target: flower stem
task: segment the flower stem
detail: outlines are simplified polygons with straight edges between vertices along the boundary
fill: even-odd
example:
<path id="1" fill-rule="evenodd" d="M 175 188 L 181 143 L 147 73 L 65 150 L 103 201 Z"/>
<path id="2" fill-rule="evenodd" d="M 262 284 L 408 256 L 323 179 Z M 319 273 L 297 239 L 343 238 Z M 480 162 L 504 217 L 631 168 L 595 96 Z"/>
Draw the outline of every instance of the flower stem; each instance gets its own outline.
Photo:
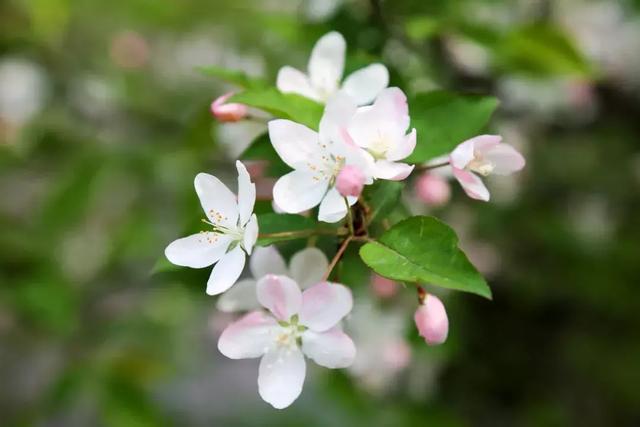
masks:
<path id="1" fill-rule="evenodd" d="M 347 220 L 349 232 L 351 236 L 354 236 L 355 234 L 353 222 L 353 216 L 351 208 L 348 201 L 346 197 L 345 196 L 344 200 L 347 207 Z"/>
<path id="2" fill-rule="evenodd" d="M 415 167 L 414 171 L 425 171 L 435 169 L 442 167 L 448 166 L 450 163 L 449 161 L 439 163 L 430 165 L 420 165 Z"/>
<path id="3" fill-rule="evenodd" d="M 344 253 L 349 244 L 353 240 L 354 236 L 350 234 L 342 243 L 337 252 L 333 258 L 323 277 L 322 281 L 326 281 L 329 277 L 332 271 Z"/>
<path id="4" fill-rule="evenodd" d="M 286 231 L 282 232 L 268 233 L 260 233 L 258 238 L 297 238 L 308 237 L 318 235 L 329 235 L 340 236 L 345 235 L 344 231 L 340 229 L 307 229 L 309 230 Z"/>

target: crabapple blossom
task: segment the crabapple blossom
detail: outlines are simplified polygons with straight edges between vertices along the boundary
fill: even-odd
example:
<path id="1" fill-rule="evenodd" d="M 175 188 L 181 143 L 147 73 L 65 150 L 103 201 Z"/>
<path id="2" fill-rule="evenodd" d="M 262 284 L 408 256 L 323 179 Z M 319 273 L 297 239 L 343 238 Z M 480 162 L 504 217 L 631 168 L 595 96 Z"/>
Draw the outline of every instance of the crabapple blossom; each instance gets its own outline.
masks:
<path id="1" fill-rule="evenodd" d="M 253 211 L 255 200 L 255 188 L 244 165 L 238 160 L 236 166 L 238 173 L 238 198 L 218 179 L 206 173 L 200 173 L 195 177 L 194 185 L 202 207 L 207 217 L 204 221 L 212 227 L 212 231 L 204 231 L 174 241 L 165 248 L 165 255 L 169 261 L 176 265 L 194 268 L 202 268 L 215 264 L 207 283 L 206 293 L 210 295 L 220 294 L 230 288 L 236 282 L 244 267 L 246 255 L 250 255 L 258 235 L 258 225 L 257 218 Z"/>
<path id="2" fill-rule="evenodd" d="M 503 137 L 497 135 L 480 135 L 463 142 L 456 147 L 450 154 L 450 162 L 454 176 L 461 185 L 468 196 L 474 199 L 485 201 L 489 201 L 490 195 L 488 190 L 478 175 L 487 176 L 491 174 L 508 175 L 520 170 L 525 166 L 525 159 L 517 150 L 510 145 L 501 142 Z"/>
<path id="3" fill-rule="evenodd" d="M 275 150 L 284 162 L 294 170 L 278 179 L 273 190 L 274 203 L 286 213 L 299 213 L 319 205 L 318 220 L 331 223 L 339 221 L 345 217 L 349 207 L 356 203 L 357 197 L 351 196 L 343 197 L 336 187 L 336 179 L 343 168 L 350 165 L 359 168 L 365 174 L 365 185 L 373 182 L 369 172 L 370 165 L 360 149 L 349 142 L 349 138 L 345 131 L 347 123 L 355 113 L 356 106 L 348 95 L 339 92 L 328 102 L 319 125 L 319 132 L 315 132 L 303 125 L 284 119 L 273 120 L 268 123 L 269 136 Z"/>
<path id="4" fill-rule="evenodd" d="M 211 112 L 219 122 L 236 122 L 242 120 L 247 114 L 248 109 L 246 105 L 235 103 L 227 103 L 226 101 L 233 96 L 233 92 L 230 92 L 215 99 L 211 105 Z"/>
<path id="5" fill-rule="evenodd" d="M 253 311 L 228 326 L 221 335 L 218 342 L 218 348 L 223 355 L 232 359 L 261 358 L 258 375 L 259 395 L 267 402 L 277 409 L 285 408 L 295 401 L 301 393 L 306 373 L 305 356 L 328 368 L 344 368 L 351 365 L 356 355 L 355 343 L 342 330 L 339 323 L 352 309 L 353 303 L 351 291 L 343 285 L 326 282 L 319 283 L 302 292 L 296 282 L 288 277 L 280 275 L 268 275 L 257 281 L 256 292 L 259 303 L 271 313 Z"/>
<path id="6" fill-rule="evenodd" d="M 415 323 L 421 336 L 425 339 L 426 343 L 430 345 L 437 345 L 443 343 L 446 339 L 448 335 L 448 329 L 449 327 L 447 314 L 444 306 L 440 299 L 431 294 L 427 294 L 424 300 L 416 311 L 414 317 Z"/>
<path id="7" fill-rule="evenodd" d="M 336 179 L 336 187 L 339 193 L 343 196 L 352 196 L 357 197 L 362 193 L 366 178 L 363 172 L 358 168 L 352 165 L 346 165 L 339 173 Z"/>
<path id="8" fill-rule="evenodd" d="M 354 144 L 362 148 L 370 162 L 373 163 L 372 170 L 373 177 L 377 179 L 396 180 L 403 180 L 411 173 L 414 167 L 399 161 L 409 156 L 413 151 L 416 145 L 416 130 L 414 129 L 407 135 L 410 120 L 406 95 L 398 88 L 394 87 L 382 90 L 371 107 L 360 107 L 348 124 L 347 132 Z"/>
<path id="9" fill-rule="evenodd" d="M 256 284 L 257 280 L 269 274 L 282 275 L 290 277 L 299 284 L 303 290 L 321 281 L 329 263 L 325 255 L 320 249 L 313 247 L 308 247 L 294 254 L 291 258 L 288 268 L 283 257 L 273 245 L 266 247 L 256 247 L 249 261 L 249 268 L 253 277 L 241 280 L 218 299 L 217 308 L 222 311 L 227 312 L 246 311 L 261 308 L 256 296 Z"/>
<path id="10" fill-rule="evenodd" d="M 348 368 L 349 373 L 372 392 L 383 392 L 390 384 L 398 372 L 407 367 L 411 360 L 411 348 L 405 337 L 407 328 L 406 315 L 402 310 L 385 308 L 363 295 L 356 304 L 351 315 L 345 323 L 345 328 L 352 337 L 358 349 L 353 365 Z"/>
<path id="11" fill-rule="evenodd" d="M 415 186 L 416 194 L 421 201 L 428 205 L 436 207 L 444 205 L 449 201 L 451 194 L 450 185 L 446 179 L 433 173 L 425 172 L 417 179 Z"/>
<path id="12" fill-rule="evenodd" d="M 335 31 L 327 34 L 320 38 L 313 48 L 307 67 L 308 71 L 307 75 L 295 68 L 288 66 L 282 67 L 279 71 L 277 78 L 277 88 L 284 93 L 295 93 L 319 102 L 325 102 L 340 89 L 352 97 L 358 105 L 365 105 L 373 101 L 378 93 L 388 85 L 389 75 L 387 68 L 381 64 L 373 64 L 358 70 L 347 76 L 341 87 L 340 82 L 343 76 L 346 46 L 346 42 L 341 34 Z"/>

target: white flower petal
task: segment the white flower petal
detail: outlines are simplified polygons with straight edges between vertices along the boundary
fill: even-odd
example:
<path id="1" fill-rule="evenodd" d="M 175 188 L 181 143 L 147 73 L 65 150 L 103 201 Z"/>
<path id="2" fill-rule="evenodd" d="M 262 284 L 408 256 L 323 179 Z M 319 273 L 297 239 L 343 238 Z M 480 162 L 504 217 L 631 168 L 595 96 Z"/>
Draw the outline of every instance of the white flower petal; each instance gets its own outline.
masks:
<path id="1" fill-rule="evenodd" d="M 238 209 L 236 196 L 217 178 L 211 175 L 204 173 L 200 173 L 195 177 L 194 186 L 202 207 L 210 221 L 216 224 L 221 224 L 230 227 L 236 227 L 238 216 Z"/>
<path id="2" fill-rule="evenodd" d="M 295 314 L 299 312 L 302 302 L 302 295 L 297 283 L 287 276 L 270 274 L 258 280 L 256 287 L 257 298 L 261 305 L 270 310 L 277 319 L 287 321 Z"/>
<path id="3" fill-rule="evenodd" d="M 322 282 L 304 291 L 302 297 L 302 306 L 299 315 L 300 323 L 317 332 L 322 332 L 334 327 L 345 316 L 350 312 L 353 306 L 353 298 L 350 289 L 342 285 L 328 282 Z"/>
<path id="4" fill-rule="evenodd" d="M 322 117 L 319 126 L 319 137 L 323 144 L 328 145 L 332 143 L 340 144 L 341 143 L 352 143 L 351 138 L 347 132 L 347 125 L 356 112 L 357 107 L 353 99 L 345 93 L 339 92 L 328 100 Z"/>
<path id="5" fill-rule="evenodd" d="M 416 145 L 417 139 L 417 132 L 415 127 L 409 134 L 399 140 L 399 142 L 396 147 L 388 152 L 386 158 L 390 161 L 398 161 L 403 159 L 409 156 L 414 150 Z"/>
<path id="6" fill-rule="evenodd" d="M 292 168 L 296 168 L 309 162 L 320 158 L 321 152 L 319 144 L 319 134 L 303 125 L 288 120 L 280 119 L 268 121 L 268 131 L 271 142 L 275 150 L 283 161 Z"/>
<path id="7" fill-rule="evenodd" d="M 238 207 L 240 219 L 240 223 L 243 227 L 248 222 L 253 212 L 256 196 L 256 188 L 255 184 L 251 182 L 250 176 L 245 166 L 240 161 L 236 161 L 236 166 L 238 173 Z"/>
<path id="8" fill-rule="evenodd" d="M 476 138 L 472 138 L 461 143 L 451 152 L 450 157 L 450 162 L 453 167 L 459 169 L 463 169 L 474 159 L 475 153 L 475 144 Z"/>
<path id="9" fill-rule="evenodd" d="M 259 393 L 262 399 L 277 409 L 282 409 L 292 404 L 298 397 L 302 390 L 306 373 L 306 364 L 302 352 L 296 347 L 292 348 L 282 347 L 271 350 L 264 355 L 260 363 L 258 379 Z"/>
<path id="10" fill-rule="evenodd" d="M 218 348 L 221 353 L 227 357 L 233 359 L 254 358 L 262 356 L 274 344 L 274 329 L 278 327 L 275 319 L 262 311 L 254 311 L 244 316 L 238 320 L 230 324 L 222 333 L 218 341 Z"/>
<path id="11" fill-rule="evenodd" d="M 344 66 L 346 46 L 346 42 L 341 34 L 337 32 L 330 32 L 319 39 L 315 45 L 312 51 L 308 66 L 308 70 L 312 86 L 327 95 L 329 95 L 337 91 L 339 82 L 342 77 Z"/>
<path id="12" fill-rule="evenodd" d="M 308 247 L 298 252 L 292 256 L 289 269 L 291 277 L 299 284 L 301 289 L 305 289 L 320 282 L 329 265 L 326 255 L 320 249 L 313 247 Z"/>
<path id="13" fill-rule="evenodd" d="M 468 141 L 472 141 L 474 146 L 474 150 L 482 154 L 483 154 L 492 149 L 500 144 L 502 140 L 502 136 L 498 135 L 492 135 L 484 134 L 472 138 Z"/>
<path id="14" fill-rule="evenodd" d="M 208 281 L 206 291 L 207 295 L 216 295 L 224 292 L 236 283 L 244 268 L 246 254 L 238 244 L 234 249 L 224 255 L 214 267 Z"/>
<path id="15" fill-rule="evenodd" d="M 409 165 L 405 163 L 400 163 L 383 160 L 380 160 L 375 163 L 374 170 L 375 177 L 379 179 L 394 180 L 398 181 L 406 178 L 414 169 L 414 165 Z"/>
<path id="16" fill-rule="evenodd" d="M 320 205 L 318 217 L 319 220 L 330 223 L 334 223 L 339 221 L 347 215 L 347 205 L 344 198 L 334 186 L 327 193 Z M 350 207 L 357 201 L 357 197 L 347 197 Z"/>
<path id="17" fill-rule="evenodd" d="M 312 86 L 308 76 L 302 72 L 290 66 L 285 66 L 280 69 L 277 76 L 277 82 L 276 84 L 279 91 L 283 93 L 294 93 L 318 101 L 322 101 L 316 91 Z"/>
<path id="18" fill-rule="evenodd" d="M 247 254 L 251 255 L 254 246 L 257 240 L 259 231 L 257 216 L 253 214 L 246 225 L 244 230 L 243 241 L 243 247 Z"/>
<path id="19" fill-rule="evenodd" d="M 305 331 L 302 336 L 302 352 L 317 364 L 331 369 L 348 367 L 352 365 L 355 359 L 356 353 L 356 349 L 354 344 L 350 337 L 343 332 L 339 327 L 335 327 L 323 332 L 317 332 L 310 330 Z"/>
<path id="20" fill-rule="evenodd" d="M 202 232 L 190 236 L 178 239 L 169 244 L 165 250 L 165 255 L 170 262 L 176 265 L 194 268 L 201 268 L 206 267 L 216 262 L 225 254 L 228 247 L 232 240 L 230 236 L 221 235 L 211 232 Z"/>
<path id="21" fill-rule="evenodd" d="M 382 90 L 387 87 L 389 80 L 389 74 L 387 69 L 384 65 L 375 63 L 360 69 L 347 76 L 342 85 L 342 89 L 352 97 L 358 105 L 363 105 L 371 103 Z"/>
<path id="22" fill-rule="evenodd" d="M 488 201 L 490 200 L 490 194 L 488 190 L 480 177 L 471 172 L 462 169 L 452 168 L 455 177 L 461 185 L 466 194 L 470 197 L 477 200 Z"/>
<path id="23" fill-rule="evenodd" d="M 261 307 L 256 296 L 256 281 L 253 279 L 247 279 L 239 281 L 218 298 L 216 305 L 217 309 L 224 312 L 234 312 L 260 309 Z"/>
<path id="24" fill-rule="evenodd" d="M 326 191 L 328 184 L 326 180 L 315 180 L 313 175 L 309 172 L 296 170 L 280 178 L 274 186 L 273 193 L 274 200 L 279 208 L 288 213 L 299 213 L 317 206 L 321 201 Z"/>
<path id="25" fill-rule="evenodd" d="M 255 279 L 260 279 L 268 274 L 281 275 L 287 275 L 287 270 L 284 258 L 282 256 L 274 246 L 268 246 L 266 247 L 260 247 L 256 248 L 250 260 L 250 269 Z"/>
<path id="26" fill-rule="evenodd" d="M 348 130 L 354 141 L 358 145 L 364 148 L 368 148 L 373 145 L 382 138 L 400 141 L 404 136 L 409 124 L 408 106 L 405 94 L 399 88 L 393 87 L 382 90 L 371 107 L 359 108 L 349 126 Z"/>
<path id="27" fill-rule="evenodd" d="M 493 167 L 491 173 L 498 175 L 509 175 L 522 169 L 526 164 L 524 157 L 514 148 L 510 144 L 502 143 L 493 147 L 484 153 L 484 157 Z"/>

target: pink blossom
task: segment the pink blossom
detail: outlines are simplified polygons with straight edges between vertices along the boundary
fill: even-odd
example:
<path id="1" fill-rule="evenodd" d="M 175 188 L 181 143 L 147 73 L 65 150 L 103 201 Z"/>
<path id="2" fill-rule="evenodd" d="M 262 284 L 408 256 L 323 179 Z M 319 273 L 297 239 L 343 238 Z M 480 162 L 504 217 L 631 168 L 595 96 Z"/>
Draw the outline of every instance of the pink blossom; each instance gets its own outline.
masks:
<path id="1" fill-rule="evenodd" d="M 353 302 L 351 291 L 343 285 L 326 282 L 321 282 L 301 292 L 297 282 L 286 276 L 269 274 L 257 282 L 256 291 L 258 302 L 270 312 L 253 311 L 228 326 L 219 338 L 218 347 L 221 353 L 232 359 L 261 358 L 258 376 L 259 395 L 277 409 L 285 408 L 295 401 L 301 393 L 306 373 L 305 356 L 328 368 L 346 368 L 355 360 L 356 350 L 351 338 L 342 331 L 339 322 L 352 310 Z"/>
<path id="2" fill-rule="evenodd" d="M 450 186 L 446 179 L 440 176 L 426 172 L 419 177 L 416 183 L 416 193 L 419 199 L 423 201 L 425 204 L 436 207 L 444 205 L 449 201 L 451 193 Z"/>
<path id="3" fill-rule="evenodd" d="M 219 97 L 214 100 L 211 105 L 211 112 L 219 122 L 236 122 L 241 120 L 247 116 L 247 106 L 237 103 L 225 103 L 233 95 L 233 91 Z"/>
<path id="4" fill-rule="evenodd" d="M 463 142 L 456 147 L 450 155 L 450 162 L 454 175 L 461 185 L 468 196 L 478 200 L 489 201 L 491 195 L 479 176 L 487 176 L 491 174 L 504 175 L 509 175 L 522 169 L 525 164 L 525 159 L 517 150 L 510 145 L 501 142 L 502 137 L 498 135 L 481 135 Z"/>
<path id="5" fill-rule="evenodd" d="M 362 193 L 366 178 L 363 172 L 358 167 L 351 165 L 347 165 L 341 169 L 336 178 L 336 188 L 341 195 L 345 197 L 350 196 L 357 197 Z"/>
<path id="6" fill-rule="evenodd" d="M 374 274 L 371 282 L 371 286 L 374 294 L 381 298 L 391 298 L 397 293 L 398 289 L 398 285 L 395 281 L 376 274 Z"/>
<path id="7" fill-rule="evenodd" d="M 444 306 L 439 298 L 429 293 L 415 313 L 414 319 L 420 335 L 424 338 L 427 344 L 432 345 L 436 345 L 441 344 L 446 341 L 449 326 L 447 314 Z"/>

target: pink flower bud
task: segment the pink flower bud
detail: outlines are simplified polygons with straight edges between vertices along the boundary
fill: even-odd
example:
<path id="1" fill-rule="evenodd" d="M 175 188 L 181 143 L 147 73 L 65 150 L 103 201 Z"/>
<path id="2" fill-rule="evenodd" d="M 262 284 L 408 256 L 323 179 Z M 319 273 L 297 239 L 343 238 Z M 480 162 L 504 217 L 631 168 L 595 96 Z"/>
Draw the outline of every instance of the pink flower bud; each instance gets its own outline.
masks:
<path id="1" fill-rule="evenodd" d="M 451 194 L 450 185 L 445 179 L 437 175 L 431 174 L 427 172 L 421 175 L 416 182 L 416 193 L 419 199 L 423 201 L 426 204 L 433 206 L 441 206 L 445 204 L 449 201 Z"/>
<path id="2" fill-rule="evenodd" d="M 396 294 L 398 290 L 398 286 L 396 282 L 392 280 L 376 274 L 374 274 L 371 283 L 371 287 L 374 294 L 381 298 L 388 298 L 392 297 Z"/>
<path id="3" fill-rule="evenodd" d="M 448 333 L 448 319 L 445 308 L 439 298 L 429 293 L 425 299 L 423 304 L 418 308 L 414 316 L 414 319 L 420 335 L 424 338 L 427 344 L 432 345 L 442 344 L 446 340 Z"/>
<path id="4" fill-rule="evenodd" d="M 336 180 L 336 187 L 339 193 L 343 196 L 352 196 L 356 197 L 360 195 L 364 187 L 365 177 L 362 171 L 357 167 L 350 165 L 346 165 L 338 174 Z"/>
<path id="5" fill-rule="evenodd" d="M 218 121 L 223 122 L 236 122 L 242 120 L 247 114 L 247 108 L 245 105 L 237 103 L 225 103 L 234 93 L 230 92 L 215 99 L 211 105 L 211 112 Z"/>
<path id="6" fill-rule="evenodd" d="M 407 342 L 403 340 L 397 340 L 384 346 L 382 353 L 382 358 L 389 368 L 395 371 L 401 370 L 408 366 L 411 360 L 411 348 Z"/>

